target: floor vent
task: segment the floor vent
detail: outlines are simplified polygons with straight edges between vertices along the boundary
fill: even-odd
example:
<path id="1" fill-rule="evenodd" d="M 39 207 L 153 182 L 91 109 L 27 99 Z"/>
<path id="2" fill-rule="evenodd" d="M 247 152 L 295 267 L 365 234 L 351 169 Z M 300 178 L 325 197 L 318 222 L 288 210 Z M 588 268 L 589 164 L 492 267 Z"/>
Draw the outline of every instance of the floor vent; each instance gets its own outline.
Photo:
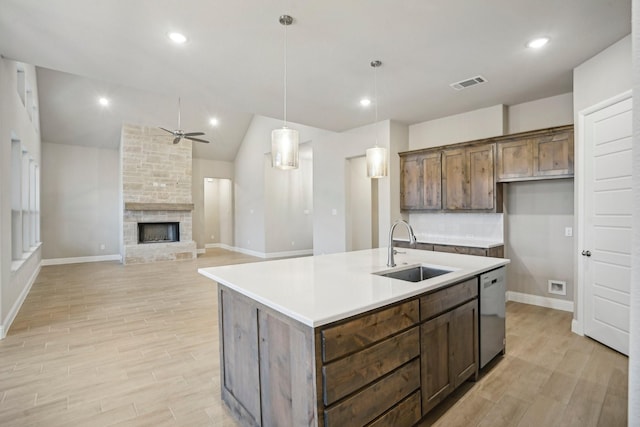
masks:
<path id="1" fill-rule="evenodd" d="M 487 81 L 484 77 L 480 76 L 476 76 L 471 78 L 467 79 L 454 83 L 450 84 L 451 87 L 456 90 L 460 90 L 473 86 L 483 83 L 487 82 Z"/>

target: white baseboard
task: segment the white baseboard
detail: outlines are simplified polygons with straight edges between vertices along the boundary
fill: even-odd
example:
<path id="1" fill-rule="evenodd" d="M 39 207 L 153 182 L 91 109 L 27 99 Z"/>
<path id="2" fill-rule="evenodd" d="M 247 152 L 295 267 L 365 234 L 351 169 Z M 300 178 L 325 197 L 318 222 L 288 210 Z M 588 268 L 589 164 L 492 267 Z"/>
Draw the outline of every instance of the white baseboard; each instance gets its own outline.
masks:
<path id="1" fill-rule="evenodd" d="M 42 261 L 34 271 L 30 277 L 25 287 L 18 297 L 18 298 L 8 313 L 4 323 L 0 325 L 0 339 L 4 339 L 13 322 L 26 298 L 30 291 L 41 269 Z"/>
<path id="2" fill-rule="evenodd" d="M 574 312 L 574 303 L 571 301 L 562 300 L 558 299 L 539 296 L 517 292 L 511 291 L 506 292 L 507 301 L 511 301 L 533 305 L 555 309 L 570 312 Z"/>
<path id="3" fill-rule="evenodd" d="M 113 261 L 121 261 L 121 254 L 111 254 L 113 255 L 90 256 L 78 257 L 66 258 L 44 259 L 42 261 L 42 266 L 57 265 L 67 264 L 84 263 L 90 262 Z"/>
<path id="4" fill-rule="evenodd" d="M 571 331 L 576 334 L 582 336 L 584 336 L 584 329 L 582 323 L 577 320 L 578 319 L 573 319 L 572 322 Z"/>

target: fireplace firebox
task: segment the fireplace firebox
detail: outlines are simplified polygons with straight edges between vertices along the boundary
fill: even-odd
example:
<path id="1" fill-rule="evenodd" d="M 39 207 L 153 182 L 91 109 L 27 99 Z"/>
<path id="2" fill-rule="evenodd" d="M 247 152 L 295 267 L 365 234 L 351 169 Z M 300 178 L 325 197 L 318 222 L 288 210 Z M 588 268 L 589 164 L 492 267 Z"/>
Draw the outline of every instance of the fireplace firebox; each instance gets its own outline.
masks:
<path id="1" fill-rule="evenodd" d="M 142 244 L 151 243 L 157 243 L 176 242 L 180 241 L 179 234 L 179 222 L 158 222 L 154 223 L 138 223 L 138 243 Z"/>

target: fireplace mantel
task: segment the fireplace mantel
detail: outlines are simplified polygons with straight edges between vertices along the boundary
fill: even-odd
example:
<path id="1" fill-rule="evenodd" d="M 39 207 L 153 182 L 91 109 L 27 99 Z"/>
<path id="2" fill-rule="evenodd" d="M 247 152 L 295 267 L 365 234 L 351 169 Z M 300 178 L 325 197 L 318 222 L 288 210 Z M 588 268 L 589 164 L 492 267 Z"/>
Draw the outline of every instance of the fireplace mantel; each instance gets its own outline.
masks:
<path id="1" fill-rule="evenodd" d="M 125 202 L 124 207 L 125 210 L 134 211 L 193 211 L 194 207 L 194 203 L 151 203 L 129 202 Z"/>

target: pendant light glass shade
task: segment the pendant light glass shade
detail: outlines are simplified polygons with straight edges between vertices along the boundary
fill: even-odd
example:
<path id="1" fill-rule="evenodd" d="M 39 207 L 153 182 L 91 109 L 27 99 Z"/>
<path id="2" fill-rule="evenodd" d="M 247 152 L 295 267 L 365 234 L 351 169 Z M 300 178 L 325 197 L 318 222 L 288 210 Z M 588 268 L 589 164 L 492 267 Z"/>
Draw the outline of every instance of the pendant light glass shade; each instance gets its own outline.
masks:
<path id="1" fill-rule="evenodd" d="M 366 150 L 366 156 L 367 176 L 370 178 L 381 178 L 387 176 L 387 152 L 386 148 L 376 146 Z"/>
<path id="2" fill-rule="evenodd" d="M 299 135 L 298 131 L 287 127 L 287 33 L 286 28 L 293 23 L 293 18 L 288 15 L 282 15 L 279 19 L 280 24 L 284 26 L 285 30 L 284 43 L 284 122 L 283 127 L 272 131 L 271 140 L 272 138 L 272 167 L 284 170 L 296 169 L 299 165 L 299 157 L 298 153 L 299 141 Z"/>
<path id="3" fill-rule="evenodd" d="M 378 59 L 369 63 L 374 70 L 375 110 L 375 121 L 374 125 L 375 141 L 375 146 L 366 150 L 366 155 L 367 177 L 372 178 L 380 178 L 388 176 L 387 165 L 387 149 L 383 147 L 379 147 L 377 143 L 378 109 L 377 84 L 377 78 L 376 69 L 383 64 Z"/>
<path id="4" fill-rule="evenodd" d="M 298 168 L 299 162 L 298 148 L 299 146 L 299 134 L 297 130 L 284 127 L 283 128 L 272 130 L 272 147 L 271 151 L 272 155 L 272 166 L 283 170 L 294 169 Z"/>

